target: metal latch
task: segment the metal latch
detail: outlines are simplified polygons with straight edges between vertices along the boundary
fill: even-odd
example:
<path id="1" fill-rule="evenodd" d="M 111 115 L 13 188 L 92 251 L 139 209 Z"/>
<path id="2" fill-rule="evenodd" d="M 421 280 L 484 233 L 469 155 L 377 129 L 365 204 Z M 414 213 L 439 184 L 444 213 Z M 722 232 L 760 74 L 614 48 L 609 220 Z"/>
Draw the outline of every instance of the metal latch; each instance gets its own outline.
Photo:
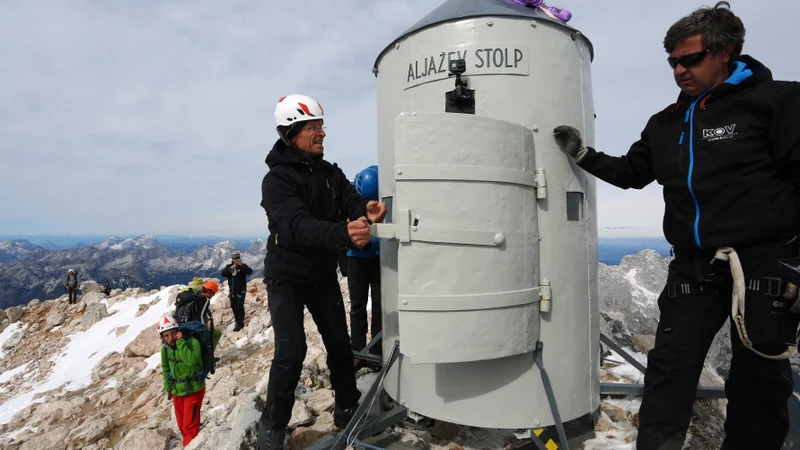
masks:
<path id="1" fill-rule="evenodd" d="M 536 168 L 536 182 L 537 186 L 536 189 L 537 195 L 537 199 L 545 199 L 547 196 L 547 189 L 545 169 L 541 168 Z"/>
<path id="2" fill-rule="evenodd" d="M 388 224 L 380 223 L 372 224 L 370 227 L 370 235 L 380 239 L 398 240 L 401 242 L 410 242 L 410 211 L 407 209 L 398 209 L 398 213 L 396 217 L 396 223 Z"/>
<path id="3" fill-rule="evenodd" d="M 544 278 L 541 283 L 540 300 L 540 312 L 545 313 L 551 311 L 551 307 L 552 293 L 551 289 L 550 282 L 547 278 Z"/>

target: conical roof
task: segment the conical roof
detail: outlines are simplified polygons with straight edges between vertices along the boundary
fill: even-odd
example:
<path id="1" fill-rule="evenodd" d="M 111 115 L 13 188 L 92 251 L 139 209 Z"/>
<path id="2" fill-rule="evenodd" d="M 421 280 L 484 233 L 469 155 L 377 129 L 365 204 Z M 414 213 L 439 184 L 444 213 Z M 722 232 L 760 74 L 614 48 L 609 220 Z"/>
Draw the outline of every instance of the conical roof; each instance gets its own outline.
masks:
<path id="1" fill-rule="evenodd" d="M 572 31 L 578 30 L 550 17 L 539 9 L 521 5 L 511 0 L 447 0 L 423 18 L 406 30 L 381 52 L 374 65 L 375 72 L 380 61 L 389 48 L 393 47 L 395 43 L 409 35 L 428 27 L 446 22 L 482 16 L 505 17 L 515 17 L 547 21 L 558 24 Z M 594 54 L 591 42 L 584 37 L 589 47 L 590 56 L 593 60 Z"/>

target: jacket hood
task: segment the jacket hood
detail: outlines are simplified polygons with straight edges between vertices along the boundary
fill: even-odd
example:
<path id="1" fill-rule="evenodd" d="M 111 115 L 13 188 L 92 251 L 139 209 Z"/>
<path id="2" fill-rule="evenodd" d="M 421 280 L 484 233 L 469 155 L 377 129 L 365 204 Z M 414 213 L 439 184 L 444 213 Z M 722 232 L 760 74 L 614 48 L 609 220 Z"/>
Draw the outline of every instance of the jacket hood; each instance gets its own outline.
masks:
<path id="1" fill-rule="evenodd" d="M 322 156 L 314 157 L 305 154 L 286 145 L 282 140 L 278 139 L 271 150 L 266 157 L 265 162 L 268 166 L 270 168 L 280 165 L 288 165 L 297 164 L 316 165 L 322 160 Z"/>
<path id="2" fill-rule="evenodd" d="M 725 95 L 729 93 L 737 91 L 757 83 L 773 81 L 772 71 L 759 61 L 748 55 L 742 55 L 732 58 L 730 65 L 730 74 L 727 80 L 720 85 L 700 95 L 701 98 L 709 94 L 708 97 Z M 676 108 L 684 104 L 688 105 L 692 103 L 692 99 L 685 93 L 681 91 L 676 102 Z"/>

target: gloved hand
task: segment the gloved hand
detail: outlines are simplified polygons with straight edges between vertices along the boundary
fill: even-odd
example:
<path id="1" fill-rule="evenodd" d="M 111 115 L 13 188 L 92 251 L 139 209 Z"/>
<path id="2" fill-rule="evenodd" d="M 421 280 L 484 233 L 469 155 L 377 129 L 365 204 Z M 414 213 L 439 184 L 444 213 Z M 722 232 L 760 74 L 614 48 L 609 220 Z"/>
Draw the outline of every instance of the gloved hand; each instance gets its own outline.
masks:
<path id="1" fill-rule="evenodd" d="M 798 292 L 798 287 L 790 282 L 786 288 L 783 298 L 787 300 L 793 301 L 793 303 L 790 307 L 790 311 L 796 314 L 800 314 L 800 295 Z"/>
<path id="2" fill-rule="evenodd" d="M 586 151 L 583 145 L 580 133 L 576 128 L 566 125 L 559 125 L 554 130 L 554 135 L 556 140 L 559 144 L 563 152 L 573 157 L 578 161 L 585 155 Z"/>

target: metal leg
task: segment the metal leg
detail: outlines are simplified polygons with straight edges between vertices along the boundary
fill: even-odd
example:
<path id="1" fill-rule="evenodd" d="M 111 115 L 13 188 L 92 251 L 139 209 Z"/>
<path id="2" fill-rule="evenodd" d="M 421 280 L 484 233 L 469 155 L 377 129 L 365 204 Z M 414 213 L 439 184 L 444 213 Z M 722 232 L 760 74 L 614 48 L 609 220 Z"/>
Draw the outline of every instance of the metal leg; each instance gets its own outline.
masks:
<path id="1" fill-rule="evenodd" d="M 365 348 L 359 351 L 354 351 L 354 357 L 373 363 L 380 364 L 382 363 L 382 356 L 369 353 L 370 351 L 377 343 L 382 337 L 382 330 L 372 338 Z"/>
<path id="2" fill-rule="evenodd" d="M 368 353 L 377 343 L 377 342 L 381 340 L 382 336 L 382 331 L 381 331 L 374 336 L 373 336 L 369 343 L 366 346 L 362 351 L 366 353 Z"/>
<path id="3" fill-rule="evenodd" d="M 358 433 L 357 440 L 366 439 L 367 437 L 376 435 L 384 430 L 401 422 L 407 417 L 408 411 L 404 406 L 399 405 L 368 422 L 364 426 Z M 346 434 L 342 430 L 336 438 L 332 438 L 308 448 L 307 450 L 332 450 L 337 440 L 342 438 L 346 438 Z"/>
<path id="4" fill-rule="evenodd" d="M 600 340 L 623 358 L 637 369 L 643 374 L 645 373 L 646 369 L 641 363 L 626 352 L 619 346 L 609 338 L 602 334 L 600 334 Z"/>
<path id="5" fill-rule="evenodd" d="M 644 388 L 644 384 L 612 383 L 601 383 L 601 394 L 635 395 L 640 396 L 643 394 Z M 697 388 L 697 398 L 725 398 L 725 394 L 724 387 L 705 387 L 701 386 Z"/>
<path id="6" fill-rule="evenodd" d="M 543 344 L 540 340 L 537 344 L 534 355 L 535 361 L 540 371 L 546 395 L 550 404 L 551 409 L 561 444 L 565 450 L 569 450 L 568 443 L 562 422 L 559 414 L 556 400 L 546 371 L 543 366 L 542 358 Z M 541 442 L 538 438 L 535 441 Z"/>
<path id="7" fill-rule="evenodd" d="M 393 364 L 399 356 L 399 341 L 395 341 L 393 347 L 386 364 L 384 365 L 377 378 L 358 407 L 353 417 L 344 430 L 338 435 L 330 449 L 333 450 L 343 450 L 348 444 L 347 440 L 363 417 L 367 415 L 380 388 L 381 388 L 386 375 Z M 356 438 L 364 430 L 360 430 L 354 434 Z"/>

